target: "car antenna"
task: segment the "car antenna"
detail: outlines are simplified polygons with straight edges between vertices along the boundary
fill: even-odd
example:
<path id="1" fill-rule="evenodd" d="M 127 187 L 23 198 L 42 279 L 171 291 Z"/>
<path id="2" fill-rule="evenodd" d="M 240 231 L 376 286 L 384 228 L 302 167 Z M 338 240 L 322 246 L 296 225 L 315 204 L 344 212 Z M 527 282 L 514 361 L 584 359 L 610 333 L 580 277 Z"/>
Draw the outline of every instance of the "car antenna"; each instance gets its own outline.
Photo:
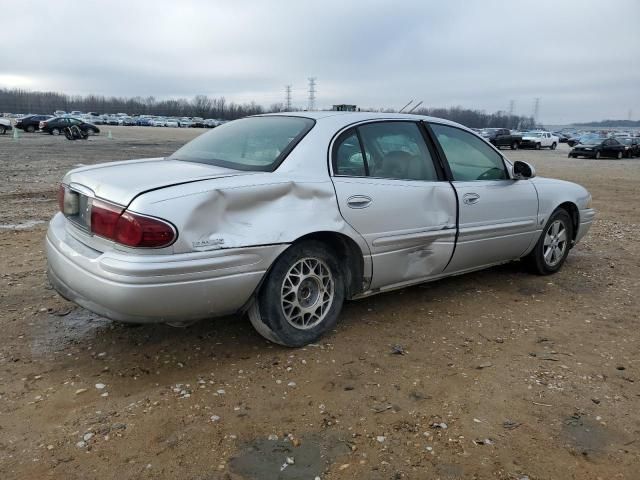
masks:
<path id="1" fill-rule="evenodd" d="M 413 101 L 413 99 L 411 100 L 403 107 L 398 111 L 398 113 L 402 113 L 402 111 L 410 105 Z"/>
<path id="2" fill-rule="evenodd" d="M 423 103 L 423 101 L 421 101 L 419 102 L 410 109 L 407 113 L 411 113 Z"/>

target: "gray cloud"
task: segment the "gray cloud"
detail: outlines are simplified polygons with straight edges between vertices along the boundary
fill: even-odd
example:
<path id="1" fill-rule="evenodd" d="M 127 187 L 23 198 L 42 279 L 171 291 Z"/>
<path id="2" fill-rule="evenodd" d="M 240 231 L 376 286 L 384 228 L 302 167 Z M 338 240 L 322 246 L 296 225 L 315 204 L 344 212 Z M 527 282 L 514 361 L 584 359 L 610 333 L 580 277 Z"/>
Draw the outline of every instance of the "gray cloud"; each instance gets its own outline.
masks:
<path id="1" fill-rule="evenodd" d="M 427 1 L 271 1 L 99 1 L 40 1 L 9 2 L 0 9 L 0 33 L 13 47 L 0 49 L 0 85 L 62 91 L 69 93 L 168 97 L 207 94 L 244 102 L 254 100 L 265 105 L 283 100 L 284 84 L 292 84 L 295 104 L 306 106 L 306 77 L 318 76 L 318 105 L 322 107 L 337 103 L 355 103 L 362 106 L 399 107 L 412 98 L 434 107 L 458 105 L 491 111 L 508 109 L 509 101 L 514 99 L 517 114 L 530 115 L 535 97 L 541 97 L 540 119 L 551 124 L 607 118 L 626 118 L 630 109 L 635 119 L 640 118 L 639 2 L 635 0 L 595 1 Z"/>

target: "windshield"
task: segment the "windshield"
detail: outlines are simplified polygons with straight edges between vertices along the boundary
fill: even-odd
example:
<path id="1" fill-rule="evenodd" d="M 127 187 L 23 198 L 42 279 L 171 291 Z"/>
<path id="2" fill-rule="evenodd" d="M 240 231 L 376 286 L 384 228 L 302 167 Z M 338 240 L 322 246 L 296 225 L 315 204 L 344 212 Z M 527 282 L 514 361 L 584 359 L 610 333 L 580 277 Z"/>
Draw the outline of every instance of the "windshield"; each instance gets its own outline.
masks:
<path id="1" fill-rule="evenodd" d="M 582 138 L 579 142 L 585 145 L 595 145 L 599 144 L 604 140 L 603 138 L 593 137 L 589 137 L 585 138 Z"/>
<path id="2" fill-rule="evenodd" d="M 262 171 L 273 171 L 286 155 L 313 126 L 315 122 L 311 119 L 300 117 L 276 116 L 265 116 L 263 117 L 250 117 L 227 123 L 193 140 L 177 151 L 170 157 L 174 159 L 204 163 L 239 170 Z"/>

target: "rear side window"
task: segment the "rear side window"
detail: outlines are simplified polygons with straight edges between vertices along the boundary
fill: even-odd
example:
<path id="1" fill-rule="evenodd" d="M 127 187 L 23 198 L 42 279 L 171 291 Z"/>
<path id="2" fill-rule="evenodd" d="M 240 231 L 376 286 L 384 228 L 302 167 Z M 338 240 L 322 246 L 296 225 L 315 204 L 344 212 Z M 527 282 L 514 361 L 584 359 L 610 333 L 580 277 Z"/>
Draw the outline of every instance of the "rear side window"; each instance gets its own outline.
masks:
<path id="1" fill-rule="evenodd" d="M 362 125 L 343 134 L 338 140 L 334 149 L 334 173 L 338 175 L 357 176 L 367 176 L 392 179 L 428 181 L 438 181 L 438 176 L 430 153 L 419 127 L 413 122 L 379 122 Z"/>
<path id="2" fill-rule="evenodd" d="M 170 158 L 180 160 L 204 163 L 238 170 L 261 171 L 273 171 L 302 138 L 313 126 L 315 122 L 311 119 L 300 117 L 272 116 L 250 117 L 226 123 L 203 135 L 196 138 L 175 152 Z"/>
<path id="3" fill-rule="evenodd" d="M 502 157 L 483 140 L 470 133 L 458 128 L 437 124 L 430 124 L 445 154 L 455 181 L 500 180 L 508 178 Z"/>

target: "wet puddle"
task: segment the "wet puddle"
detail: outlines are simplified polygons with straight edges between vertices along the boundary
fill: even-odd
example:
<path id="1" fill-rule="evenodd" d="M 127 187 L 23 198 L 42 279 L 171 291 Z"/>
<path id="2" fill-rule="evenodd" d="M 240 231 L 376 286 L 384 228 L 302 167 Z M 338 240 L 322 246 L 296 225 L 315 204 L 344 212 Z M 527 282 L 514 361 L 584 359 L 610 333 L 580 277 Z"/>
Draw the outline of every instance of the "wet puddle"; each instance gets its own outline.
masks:
<path id="1" fill-rule="evenodd" d="M 62 311 L 49 313 L 33 326 L 33 339 L 31 348 L 33 357 L 42 356 L 55 351 L 59 351 L 70 345 L 84 343 L 94 338 L 100 333 L 111 326 L 112 322 L 96 315 L 80 307 Z"/>
<path id="2" fill-rule="evenodd" d="M 323 436 L 315 433 L 301 436 L 299 446 L 294 446 L 293 442 L 288 439 L 271 440 L 267 439 L 256 439 L 242 446 L 239 454 L 230 461 L 230 469 L 236 474 L 247 480 L 276 480 L 299 479 L 312 479 L 323 474 L 328 467 L 340 456 L 348 454 L 350 450 L 349 445 L 335 436 Z"/>
<path id="3" fill-rule="evenodd" d="M 579 453 L 585 456 L 597 456 L 613 450 L 623 443 L 621 436 L 603 425 L 598 421 L 578 414 L 574 414 L 563 421 L 562 434 L 565 441 Z"/>

